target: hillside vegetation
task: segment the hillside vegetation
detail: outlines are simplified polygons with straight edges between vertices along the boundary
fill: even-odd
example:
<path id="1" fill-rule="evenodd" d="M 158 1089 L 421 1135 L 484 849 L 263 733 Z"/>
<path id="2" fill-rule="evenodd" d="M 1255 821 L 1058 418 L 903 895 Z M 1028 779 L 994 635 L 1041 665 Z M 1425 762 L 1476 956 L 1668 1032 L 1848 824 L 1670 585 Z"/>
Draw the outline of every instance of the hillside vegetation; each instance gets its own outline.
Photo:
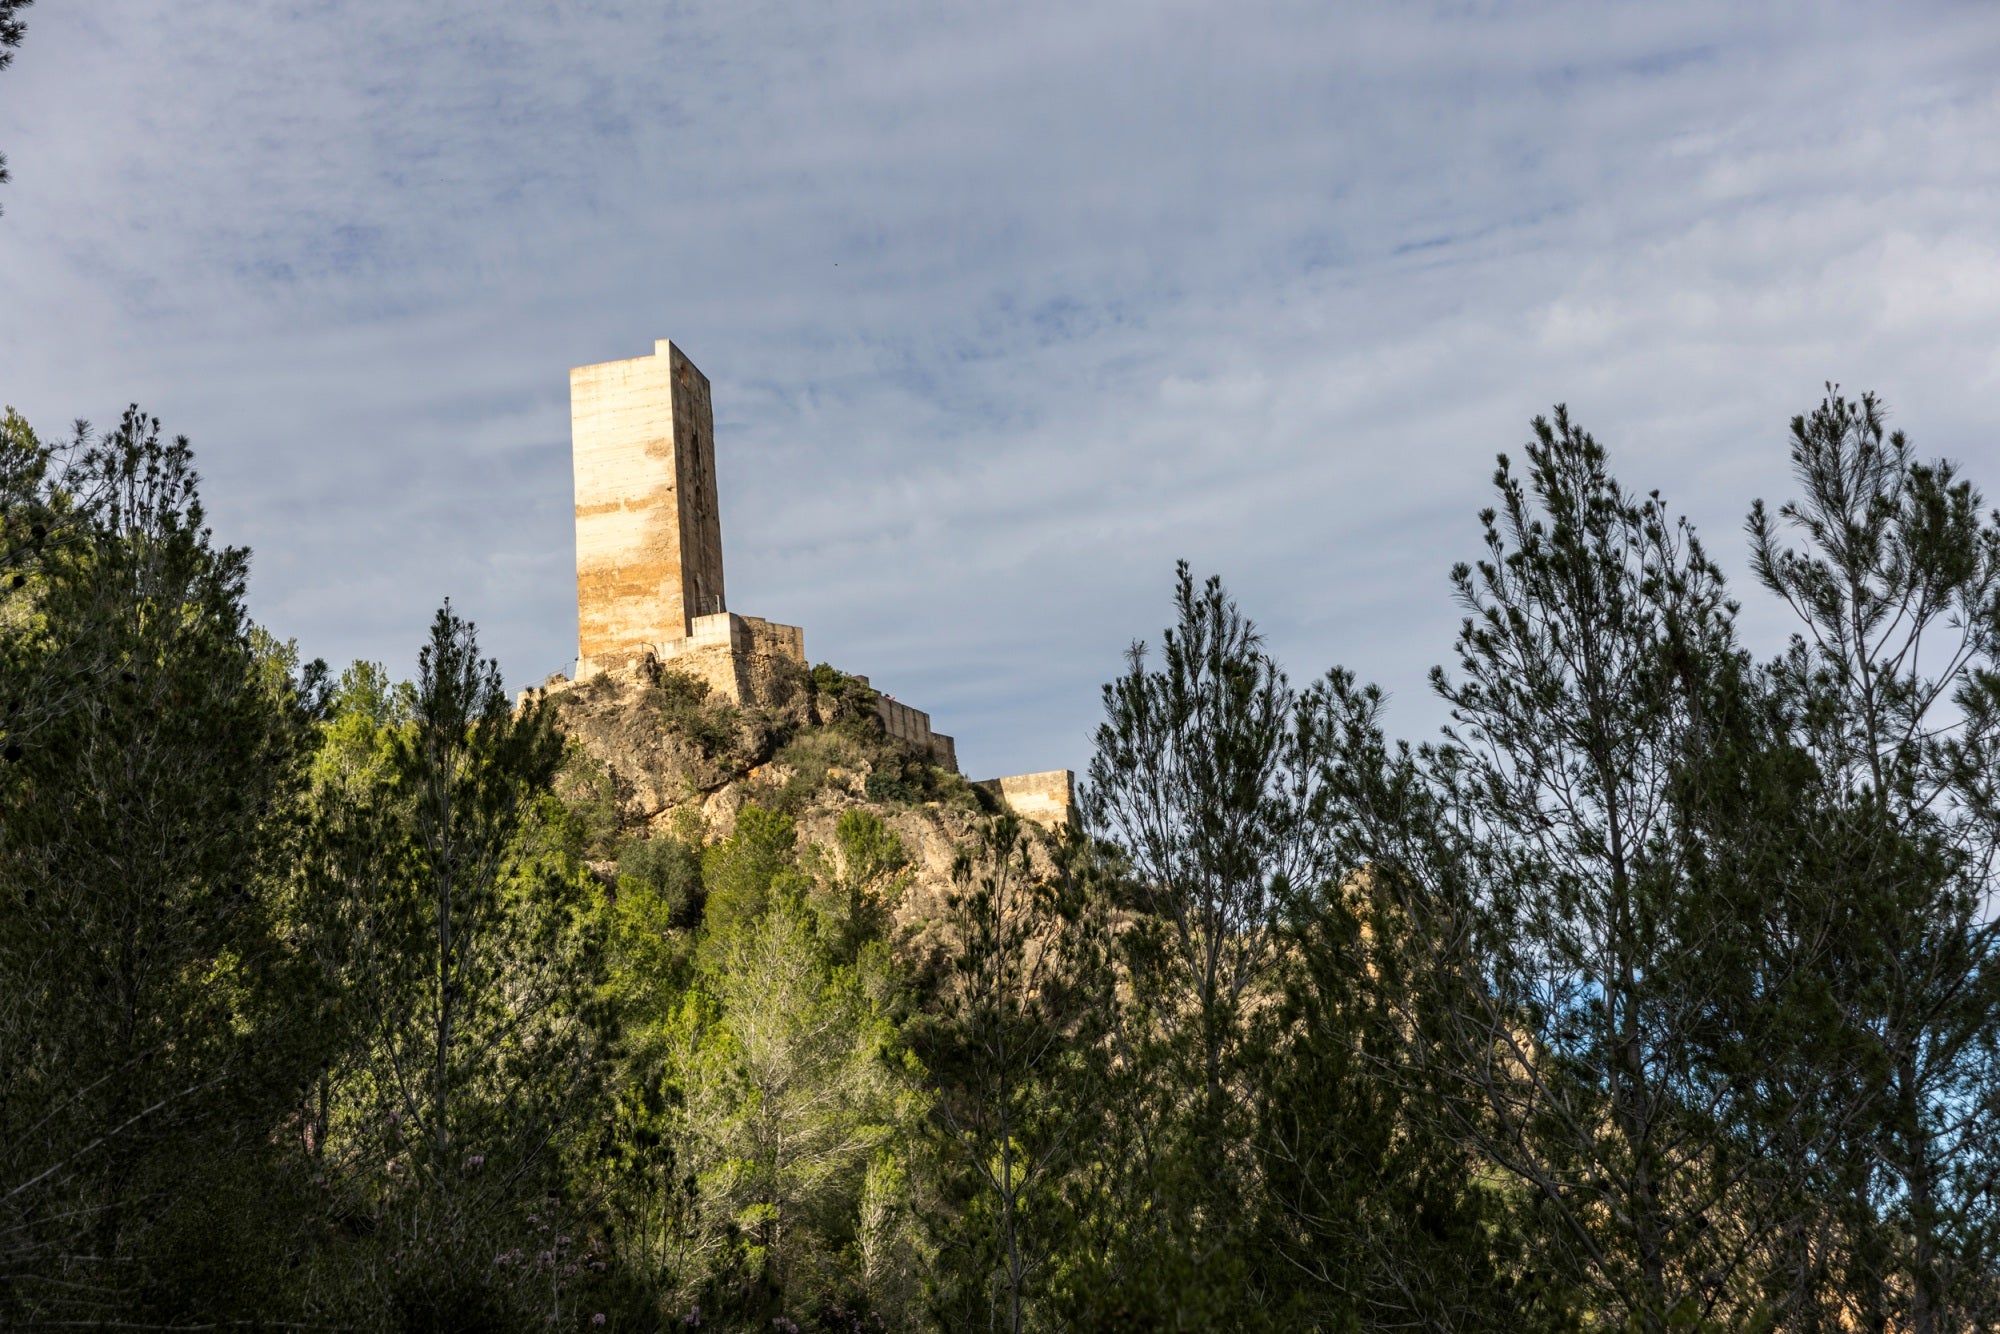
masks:
<path id="1" fill-rule="evenodd" d="M 823 664 L 747 709 L 668 669 L 508 695 L 459 608 L 442 606 L 405 682 L 379 664 L 308 664 L 249 619 L 245 554 L 207 531 L 188 446 L 133 409 L 112 432 L 45 441 L 10 411 L 0 445 L 0 1327 L 456 1330 L 1972 1330 L 2000 1324 L 2000 990 L 1993 877 L 2000 844 L 2000 524 L 1968 482 L 1883 429 L 1879 404 L 1832 397 L 1792 425 L 1795 500 L 1749 515 L 1753 585 L 1798 620 L 1798 635 L 1770 662 L 1743 648 L 1723 573 L 1663 498 L 1622 490 L 1600 445 L 1559 410 L 1499 472 L 1471 559 L 1450 572 L 1465 621 L 1433 685 L 1455 721 L 1427 745 L 1391 741 L 1382 694 L 1341 668 L 1295 686 L 1219 582 L 1177 572 L 1171 625 L 1110 680 L 1076 824 L 1045 832 L 884 734 L 866 684 Z"/>

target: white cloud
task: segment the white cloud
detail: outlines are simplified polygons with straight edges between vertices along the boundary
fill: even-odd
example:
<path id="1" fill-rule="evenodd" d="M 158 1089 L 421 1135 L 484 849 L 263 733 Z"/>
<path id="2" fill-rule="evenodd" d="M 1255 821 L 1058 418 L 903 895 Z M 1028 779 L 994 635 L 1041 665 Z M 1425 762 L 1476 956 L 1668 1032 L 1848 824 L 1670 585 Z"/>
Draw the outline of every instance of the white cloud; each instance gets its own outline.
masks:
<path id="1" fill-rule="evenodd" d="M 408 663 L 437 597 L 451 592 L 517 681 L 560 667 L 572 650 L 565 369 L 677 340 L 715 380 L 732 604 L 807 626 L 808 647 L 929 708 L 981 773 L 1082 763 L 1100 682 L 1133 636 L 1157 636 L 1176 555 L 1224 574 L 1300 677 L 1340 660 L 1394 688 L 1405 729 L 1431 725 L 1422 668 L 1449 655 L 1448 563 L 1470 549 L 1492 455 L 1525 439 L 1527 418 L 1565 398 L 1635 485 L 1665 487 L 1733 564 L 1748 499 L 1784 490 L 1783 425 L 1831 378 L 1882 390 L 1924 449 L 1955 454 L 1997 489 L 1992 388 L 2000 371 L 1999 132 L 2000 29 L 1980 7 L 1142 5 L 874 6 L 299 3 L 283 7 L 105 0 L 36 9 L 18 65 L 0 78 L 0 142 L 16 169 L 0 222 L 0 395 L 43 422 L 112 415 L 132 397 L 196 440 L 219 530 L 256 548 L 254 611 L 313 653 Z"/>

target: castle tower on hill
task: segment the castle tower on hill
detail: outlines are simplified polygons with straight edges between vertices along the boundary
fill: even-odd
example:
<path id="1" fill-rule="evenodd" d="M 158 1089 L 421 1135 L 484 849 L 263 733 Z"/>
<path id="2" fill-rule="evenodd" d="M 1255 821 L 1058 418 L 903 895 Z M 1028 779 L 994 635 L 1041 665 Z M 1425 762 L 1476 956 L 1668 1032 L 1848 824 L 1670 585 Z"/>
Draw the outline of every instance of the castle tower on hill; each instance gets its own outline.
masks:
<path id="1" fill-rule="evenodd" d="M 696 617 L 726 612 L 720 521 L 715 479 L 713 419 L 709 381 L 677 347 L 660 340 L 651 356 L 576 368 L 570 372 L 577 537 L 579 658 L 589 664 L 609 664 L 686 638 Z"/>
<path id="2" fill-rule="evenodd" d="M 737 703 L 772 703 L 804 669 L 803 630 L 727 611 L 714 454 L 713 417 L 709 381 L 680 350 L 662 339 L 651 356 L 575 368 L 571 372 L 579 626 L 577 680 L 608 672 L 631 676 L 665 665 L 707 682 L 712 690 Z M 922 744 L 931 745 L 927 717 L 923 720 Z"/>
<path id="3" fill-rule="evenodd" d="M 663 667 L 695 677 L 723 697 L 742 704 L 777 704 L 800 685 L 806 664 L 802 629 L 728 611 L 726 604 L 710 383 L 678 347 L 661 339 L 650 356 L 575 368 L 570 372 L 576 517 L 579 640 L 576 681 L 607 673 L 634 678 Z M 1067 770 L 988 781 L 981 785 L 1024 817 L 1051 826 L 1068 818 L 1074 778 Z M 957 771 L 954 739 L 932 731 L 928 714 L 884 695 L 877 701 L 884 733 L 945 768 Z M 569 683 L 553 676 L 542 690 L 565 689 Z"/>

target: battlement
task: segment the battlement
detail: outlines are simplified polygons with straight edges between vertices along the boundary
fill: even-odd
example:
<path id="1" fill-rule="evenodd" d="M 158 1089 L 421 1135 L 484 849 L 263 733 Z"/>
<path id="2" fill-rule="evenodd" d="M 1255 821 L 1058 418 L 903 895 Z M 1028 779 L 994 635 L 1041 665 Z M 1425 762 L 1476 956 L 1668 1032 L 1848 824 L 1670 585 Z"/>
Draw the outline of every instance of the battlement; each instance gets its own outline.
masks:
<path id="1" fill-rule="evenodd" d="M 957 772 L 954 737 L 932 731 L 929 714 L 876 691 L 877 712 L 886 734 L 912 748 L 927 754 L 941 767 Z M 856 676 L 861 685 L 874 689 L 866 676 Z"/>

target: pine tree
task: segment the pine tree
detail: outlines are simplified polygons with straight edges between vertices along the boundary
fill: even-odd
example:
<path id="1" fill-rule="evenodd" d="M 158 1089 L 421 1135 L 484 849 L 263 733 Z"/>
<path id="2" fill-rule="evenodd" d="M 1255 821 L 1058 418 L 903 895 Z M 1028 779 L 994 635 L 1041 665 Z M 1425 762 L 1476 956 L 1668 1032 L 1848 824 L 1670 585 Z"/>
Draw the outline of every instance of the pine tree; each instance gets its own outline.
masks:
<path id="1" fill-rule="evenodd" d="M 1609 475 L 1604 449 L 1560 410 L 1536 422 L 1525 482 L 1503 458 L 1495 479 L 1500 504 L 1482 515 L 1487 556 L 1452 573 L 1467 616 L 1458 638 L 1460 673 L 1432 678 L 1455 719 L 1442 744 L 1405 759 L 1383 789 L 1398 796 L 1370 815 L 1379 870 L 1423 951 L 1405 1048 L 1408 1061 L 1433 1081 L 1463 1143 L 1523 1184 L 1546 1233 L 1543 1251 L 1607 1321 L 1649 1331 L 1687 1322 L 1752 1322 L 1762 1296 L 1749 1271 L 1773 1222 L 1775 1191 L 1758 1145 L 1745 1137 L 1756 1093 L 1716 1051 L 1735 1052 L 1746 1011 L 1739 933 L 1701 890 L 1681 812 L 1715 738 L 1717 704 L 1744 674 L 1721 577 L 1689 530 L 1657 496 L 1631 497 Z"/>
<path id="2" fill-rule="evenodd" d="M 1069 865 L 1052 862 L 1010 815 L 995 819 L 957 859 L 946 910 L 947 940 L 926 984 L 934 1005 L 911 1036 L 933 1088 L 932 1122 L 966 1202 L 953 1234 L 950 1261 L 962 1278 L 946 1303 L 959 1319 L 1011 1332 L 1050 1327 L 1050 1273 L 1077 1238 L 1065 1185 L 1073 1166 L 1088 1155 L 1107 1109 L 1103 1047 L 1114 998 L 1109 934 L 1100 900 Z M 1084 851 L 1073 843 L 1062 851 L 1070 864 Z"/>
<path id="3" fill-rule="evenodd" d="M 1922 1334 L 2000 1321 L 2000 932 L 1992 877 L 2000 844 L 2000 663 L 2000 516 L 1980 514 L 1981 498 L 1949 463 L 1920 463 L 1902 433 L 1885 434 L 1881 404 L 1870 395 L 1853 403 L 1831 391 L 1816 412 L 1793 419 L 1791 456 L 1801 495 L 1772 515 L 1759 502 L 1748 520 L 1756 574 L 1804 624 L 1776 669 L 1799 714 L 1801 738 L 1824 781 L 1817 821 L 1836 852 L 1824 902 L 1826 978 L 1835 1021 L 1821 1028 L 1817 1058 L 1836 1075 L 1819 1089 L 1821 1112 L 1835 1140 L 1804 1160 L 1813 1192 L 1834 1205 L 1818 1250 L 1819 1292 L 1801 1306 L 1865 1328 L 1904 1325 Z"/>
<path id="4" fill-rule="evenodd" d="M 25 35 L 25 24 L 20 16 L 22 11 L 32 4 L 34 0 L 0 0 L 0 71 L 10 64 Z M 4 154 L 0 154 L 0 184 L 5 184 L 10 178 Z"/>
<path id="5" fill-rule="evenodd" d="M 562 750 L 543 704 L 511 711 L 494 662 L 479 658 L 475 630 L 445 603 L 435 619 L 406 710 L 378 710 L 370 697 L 352 701 L 363 711 L 388 714 L 373 743 L 354 738 L 373 771 L 321 784 L 322 810 L 306 878 L 308 908 L 301 925 L 324 969 L 353 1045 L 326 1077 L 303 1121 L 319 1127 L 319 1141 L 302 1146 L 329 1177 L 335 1218 L 382 1217 L 386 1253 L 328 1254 L 312 1301 L 352 1315 L 376 1292 L 418 1321 L 460 1318 L 455 1312 L 519 1310 L 559 1263 L 545 1237 L 551 1210 L 534 1208 L 560 1180 L 560 1152 L 595 1116 L 602 1047 L 600 915 L 576 835 L 550 789 Z"/>
<path id="6" fill-rule="evenodd" d="M 1145 951 L 1144 986 L 1165 1052 L 1179 1053 L 1172 1076 L 1191 1116 L 1189 1147 L 1199 1161 L 1194 1172 L 1229 1196 L 1241 1184 L 1232 1174 L 1242 1166 L 1229 1151 L 1244 1103 L 1241 1066 L 1248 1008 L 1267 979 L 1289 897 L 1316 888 L 1329 870 L 1315 757 L 1317 691 L 1301 698 L 1263 647 L 1261 637 L 1212 577 L 1198 593 L 1185 562 L 1176 576 L 1177 624 L 1163 635 L 1159 668 L 1151 668 L 1144 644 L 1132 646 L 1125 675 L 1103 688 L 1106 719 L 1099 727 L 1081 808 L 1091 834 L 1114 842 L 1129 858 L 1133 893 L 1148 917 L 1134 943 Z"/>
<path id="7" fill-rule="evenodd" d="M 0 702 L 7 712 L 0 780 L 0 1238 L 0 1309 L 21 1322 L 248 1314 L 269 1294 L 288 1223 L 272 1216 L 270 1129 L 312 1057 L 310 1035 L 299 1022 L 297 977 L 275 915 L 295 804 L 304 779 L 316 678 L 250 626 L 242 605 L 247 553 L 211 543 L 187 440 L 161 441 L 157 422 L 133 410 L 101 441 L 83 433 L 66 456 L 45 449 L 11 417 L 7 530 L 30 533 L 0 611 Z"/>
<path id="8" fill-rule="evenodd" d="M 1267 1244 L 1287 1262 L 1272 1272 L 1293 1291 L 1297 1308 L 1326 1328 L 1468 1330 L 1564 1329 L 1574 1318 L 1569 1291 L 1535 1254 L 1539 1240 L 1521 1190 L 1496 1177 L 1474 1145 L 1455 1133 L 1448 1113 L 1455 1080 L 1410 1057 L 1405 1043 L 1463 1001 L 1434 966 L 1432 923 L 1413 921 L 1397 868 L 1375 837 L 1381 822 L 1403 829 L 1435 812 L 1407 748 L 1389 749 L 1381 729 L 1384 696 L 1337 670 L 1326 681 L 1331 728 L 1323 759 L 1329 821 L 1343 874 L 1295 904 L 1282 939 L 1282 1002 L 1259 1013 L 1272 1056 L 1261 1072 L 1256 1128 Z"/>
<path id="9" fill-rule="evenodd" d="M 605 1143 L 619 1260 L 651 1288 L 655 1313 L 686 1323 L 818 1321 L 833 1327 L 908 1328 L 921 1316 L 921 1223 L 912 1207 L 911 1144 L 920 1110 L 914 1075 L 897 1035 L 902 983 L 884 936 L 906 856 L 895 834 L 870 813 L 849 811 L 836 823 L 834 846 L 800 845 L 793 818 L 749 804 L 738 811 L 733 832 L 704 851 L 698 922 L 649 910 L 621 920 L 618 1004 L 625 1020 L 618 1112 Z M 675 961 L 664 976 L 642 976 L 637 965 L 650 958 Z"/>

